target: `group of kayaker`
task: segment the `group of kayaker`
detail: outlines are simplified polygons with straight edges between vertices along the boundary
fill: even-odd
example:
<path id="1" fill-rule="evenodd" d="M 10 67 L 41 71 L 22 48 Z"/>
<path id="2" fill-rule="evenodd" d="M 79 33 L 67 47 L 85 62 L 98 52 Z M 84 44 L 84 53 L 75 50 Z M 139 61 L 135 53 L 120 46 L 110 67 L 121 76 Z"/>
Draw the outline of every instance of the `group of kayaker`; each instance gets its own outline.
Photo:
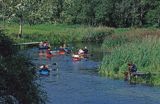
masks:
<path id="1" fill-rule="evenodd" d="M 39 45 L 39 54 L 40 56 L 44 55 L 49 58 L 51 58 L 53 55 L 53 51 L 51 49 L 51 45 L 46 41 L 42 42 L 40 42 Z M 68 53 L 66 54 L 71 54 L 72 52 L 72 51 L 68 46 L 67 48 L 66 44 L 62 44 L 56 51 L 57 52 L 54 51 L 56 55 L 58 54 L 61 55 Z M 78 51 L 79 52 L 72 53 L 74 54 L 71 56 L 75 57 L 73 56 L 78 57 L 82 57 L 80 58 L 85 57 L 86 57 L 88 53 L 88 50 L 86 46 L 82 49 L 81 47 Z"/>
<path id="2" fill-rule="evenodd" d="M 75 52 L 73 53 L 72 49 L 68 47 L 67 46 L 67 45 L 63 43 L 61 46 L 54 51 L 51 50 L 51 44 L 50 46 L 49 42 L 45 41 L 44 42 L 40 42 L 39 45 L 39 55 L 41 56 L 45 56 L 50 59 L 54 56 L 56 55 L 71 54 L 72 54 L 72 60 L 75 61 L 79 61 L 84 58 L 88 58 L 88 52 L 89 52 L 86 46 L 83 48 L 78 49 L 77 52 Z M 41 69 L 47 69 L 47 66 L 46 66 L 42 65 L 41 68 Z M 42 67 L 43 66 L 43 68 Z"/>
<path id="3" fill-rule="evenodd" d="M 86 46 L 82 49 L 83 48 L 78 49 L 78 51 L 74 53 L 72 51 L 66 44 L 62 44 L 56 51 L 55 49 L 55 55 L 57 54 L 61 55 L 62 54 L 72 54 L 72 59 L 77 61 L 78 60 L 84 58 L 86 58 L 89 51 L 88 50 Z M 40 42 L 39 45 L 39 54 L 40 56 L 44 55 L 48 58 L 51 58 L 53 55 L 54 51 L 51 50 L 51 44 L 50 46 L 49 42 L 45 41 L 44 42 Z M 39 72 L 44 74 L 49 73 L 49 70 L 48 65 L 42 65 L 41 67 L 40 65 L 40 70 Z"/>

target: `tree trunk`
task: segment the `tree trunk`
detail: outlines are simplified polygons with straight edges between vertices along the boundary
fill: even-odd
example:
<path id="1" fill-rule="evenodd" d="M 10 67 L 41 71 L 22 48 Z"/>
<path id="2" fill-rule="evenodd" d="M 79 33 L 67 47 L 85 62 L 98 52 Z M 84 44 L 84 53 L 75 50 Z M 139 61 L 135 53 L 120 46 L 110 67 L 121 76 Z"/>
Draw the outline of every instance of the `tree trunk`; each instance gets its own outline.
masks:
<path id="1" fill-rule="evenodd" d="M 18 38 L 21 38 L 22 36 L 22 31 L 23 21 L 23 17 L 21 16 L 19 17 L 20 21 L 19 28 Z"/>
<path id="2" fill-rule="evenodd" d="M 140 16 L 139 26 L 142 27 L 142 23 L 143 15 L 141 11 Z"/>
<path id="3" fill-rule="evenodd" d="M 5 15 L 3 15 L 3 29 L 5 29 Z"/>
<path id="4" fill-rule="evenodd" d="M 5 11 L 6 7 L 3 1 L 3 0 L 2 1 L 2 6 L 3 18 L 3 29 L 5 29 Z"/>
<path id="5" fill-rule="evenodd" d="M 160 27 L 160 20 L 159 17 L 157 23 L 158 21 L 158 27 Z"/>

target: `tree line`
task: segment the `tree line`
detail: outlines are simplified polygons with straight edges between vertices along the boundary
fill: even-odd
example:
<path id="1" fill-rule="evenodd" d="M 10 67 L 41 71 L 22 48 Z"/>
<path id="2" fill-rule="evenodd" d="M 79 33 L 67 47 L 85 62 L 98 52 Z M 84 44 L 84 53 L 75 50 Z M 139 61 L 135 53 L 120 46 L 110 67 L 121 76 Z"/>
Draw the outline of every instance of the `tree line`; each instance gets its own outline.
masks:
<path id="1" fill-rule="evenodd" d="M 160 1 L 158 0 L 0 0 L 1 13 L 0 11 L 1 20 L 23 21 L 30 24 L 31 25 L 39 23 L 49 22 L 50 23 L 59 23 L 78 24 L 82 24 L 96 26 L 101 25 L 115 27 L 121 27 L 142 26 L 160 26 Z"/>

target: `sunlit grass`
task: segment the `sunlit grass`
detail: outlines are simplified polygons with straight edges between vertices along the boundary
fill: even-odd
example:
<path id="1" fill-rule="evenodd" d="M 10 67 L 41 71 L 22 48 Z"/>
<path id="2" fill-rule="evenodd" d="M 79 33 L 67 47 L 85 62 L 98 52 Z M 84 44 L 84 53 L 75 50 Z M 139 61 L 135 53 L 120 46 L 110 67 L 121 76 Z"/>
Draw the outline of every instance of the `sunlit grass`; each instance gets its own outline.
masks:
<path id="1" fill-rule="evenodd" d="M 37 41 L 42 41 L 47 40 L 54 44 L 58 44 L 66 42 L 70 42 L 85 41 L 100 41 L 102 42 L 105 38 L 107 36 L 111 34 L 112 33 L 112 29 L 107 27 L 93 27 L 81 25 L 75 25 L 57 24 L 42 24 L 30 26 L 28 25 L 24 25 L 23 28 L 23 38 L 19 39 L 17 39 L 17 37 L 19 26 L 18 24 L 11 24 L 7 26 L 7 31 L 8 35 L 14 39 L 15 41 L 20 42 Z"/>

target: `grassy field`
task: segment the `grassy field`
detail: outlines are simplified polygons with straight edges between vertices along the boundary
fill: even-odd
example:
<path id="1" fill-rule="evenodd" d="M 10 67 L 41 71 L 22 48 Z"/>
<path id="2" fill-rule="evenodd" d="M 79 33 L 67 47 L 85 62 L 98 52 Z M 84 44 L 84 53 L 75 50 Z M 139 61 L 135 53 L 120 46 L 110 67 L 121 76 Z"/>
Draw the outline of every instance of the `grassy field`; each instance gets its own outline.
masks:
<path id="1" fill-rule="evenodd" d="M 106 36 L 110 35 L 112 33 L 112 29 L 107 27 L 91 27 L 79 25 L 74 25 L 56 24 L 43 24 L 30 26 L 28 25 L 24 25 L 23 28 L 23 35 L 21 39 L 17 39 L 18 29 L 19 29 L 19 25 L 14 23 L 15 24 L 9 24 L 6 26 L 7 34 L 13 39 L 17 42 L 22 42 L 37 41 L 41 41 L 48 40 L 50 43 L 55 44 L 66 43 L 70 42 L 85 41 L 97 41 L 102 42 Z"/>
<path id="2" fill-rule="evenodd" d="M 100 67 L 99 73 L 105 76 L 109 76 L 112 78 L 119 77 L 117 78 L 122 78 L 124 77 L 124 73 L 127 69 L 127 65 L 129 62 L 133 62 L 138 67 L 138 71 L 146 73 L 148 72 L 152 73 L 156 73 L 156 75 L 152 76 L 151 81 L 147 82 L 146 80 L 141 80 L 140 83 L 145 83 L 155 85 L 160 85 L 160 30 L 158 29 L 128 29 L 124 31 L 125 30 L 121 31 L 120 29 L 115 31 L 115 34 L 114 34 L 106 40 L 105 40 L 103 44 L 103 48 L 110 49 L 111 49 L 111 55 L 106 55 L 103 59 L 102 64 Z"/>

